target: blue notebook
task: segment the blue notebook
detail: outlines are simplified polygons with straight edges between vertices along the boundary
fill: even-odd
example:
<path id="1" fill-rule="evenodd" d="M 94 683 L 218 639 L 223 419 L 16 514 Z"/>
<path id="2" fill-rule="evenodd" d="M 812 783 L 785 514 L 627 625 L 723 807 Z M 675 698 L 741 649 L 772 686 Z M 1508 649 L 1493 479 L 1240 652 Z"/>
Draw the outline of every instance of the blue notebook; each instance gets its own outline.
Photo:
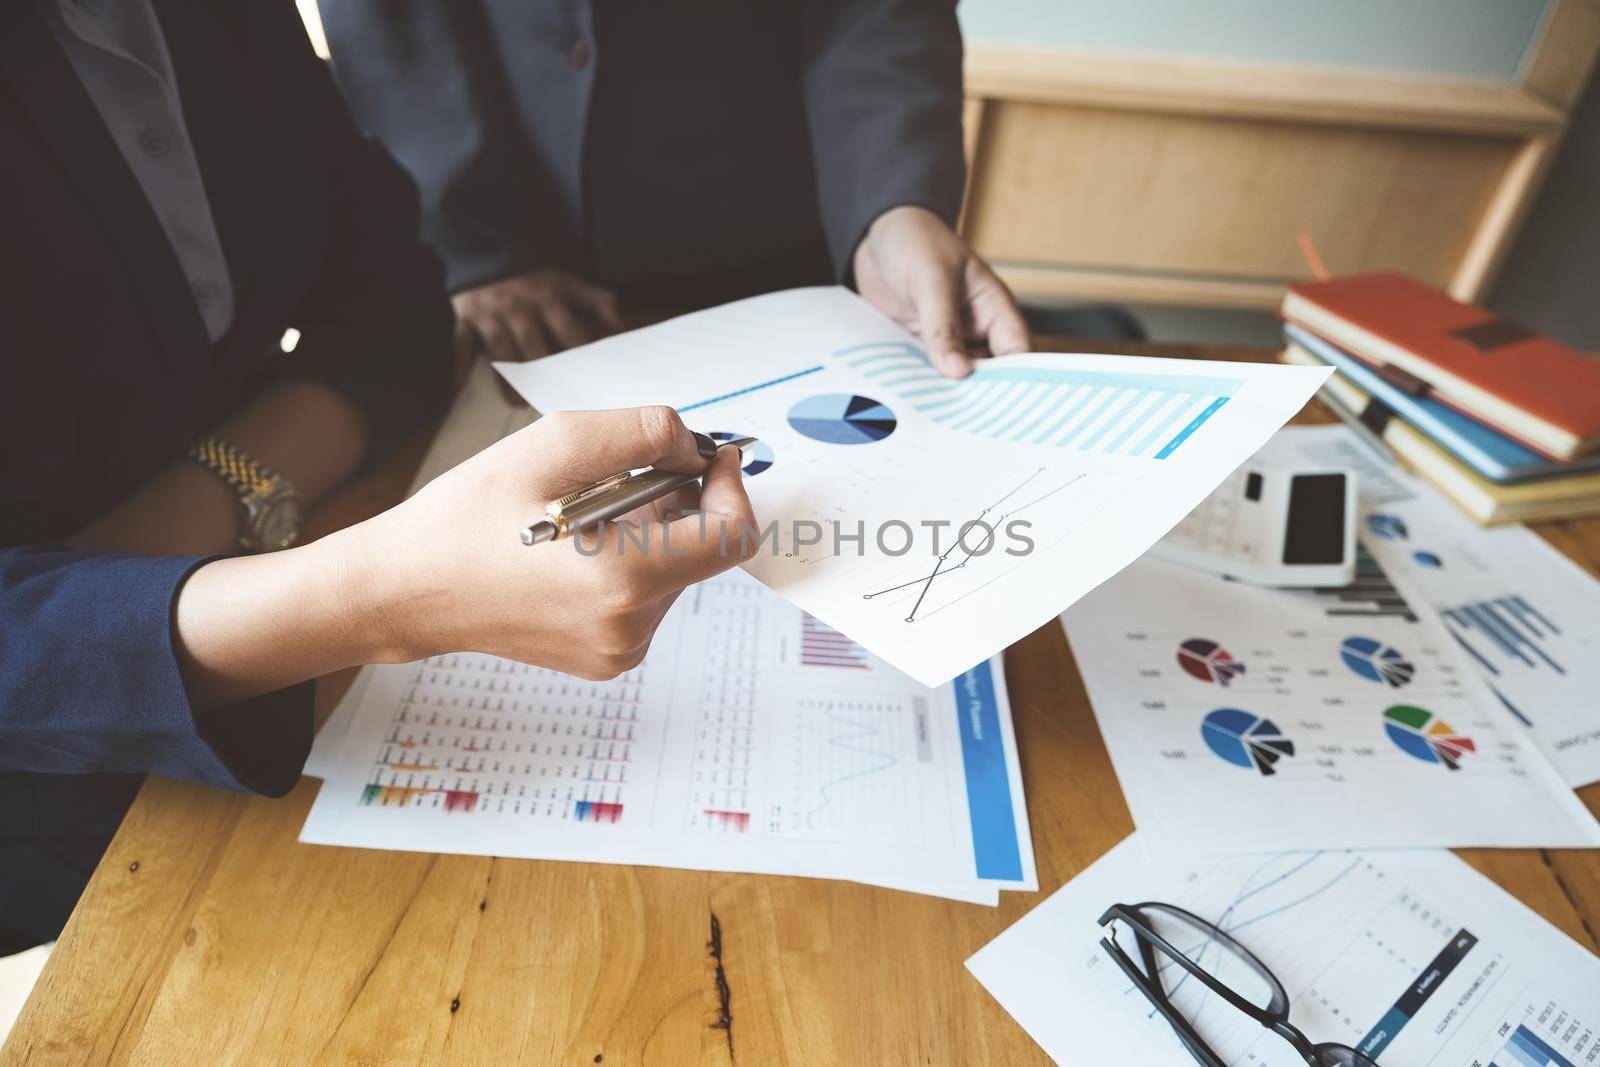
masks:
<path id="1" fill-rule="evenodd" d="M 1502 484 L 1600 469 L 1600 453 L 1565 462 L 1556 462 L 1429 396 L 1415 397 L 1396 387 L 1371 368 L 1334 345 L 1294 325 L 1285 324 L 1285 333 L 1290 339 L 1335 368 L 1348 379 L 1455 456 L 1488 481 Z"/>

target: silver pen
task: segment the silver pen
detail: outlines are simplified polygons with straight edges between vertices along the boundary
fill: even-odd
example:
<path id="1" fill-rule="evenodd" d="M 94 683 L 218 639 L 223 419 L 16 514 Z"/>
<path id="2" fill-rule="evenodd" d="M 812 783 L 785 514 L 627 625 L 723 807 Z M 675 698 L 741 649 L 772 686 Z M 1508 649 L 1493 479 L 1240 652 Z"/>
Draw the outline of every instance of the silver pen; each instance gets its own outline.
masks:
<path id="1" fill-rule="evenodd" d="M 547 517 L 521 530 L 520 537 L 523 544 L 532 545 L 573 535 L 593 526 L 619 517 L 697 482 L 702 475 L 664 471 L 651 468 L 637 473 L 622 472 L 549 503 L 546 508 Z M 757 438 L 743 437 L 722 442 L 719 447 L 731 446 L 743 450 L 756 443 Z"/>

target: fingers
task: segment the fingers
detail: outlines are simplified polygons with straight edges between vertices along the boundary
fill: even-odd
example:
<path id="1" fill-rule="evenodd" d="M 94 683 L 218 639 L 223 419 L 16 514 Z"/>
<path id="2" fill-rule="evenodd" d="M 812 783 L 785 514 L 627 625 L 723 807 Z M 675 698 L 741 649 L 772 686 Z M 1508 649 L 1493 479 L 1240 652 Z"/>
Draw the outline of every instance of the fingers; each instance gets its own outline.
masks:
<path id="1" fill-rule="evenodd" d="M 971 372 L 971 363 L 965 351 L 965 332 L 962 325 L 961 302 L 958 296 L 961 278 L 936 267 L 922 271 L 912 295 L 917 317 L 918 329 L 930 360 L 936 369 L 946 376 L 956 378 L 964 377 Z"/>
<path id="2" fill-rule="evenodd" d="M 700 511 L 650 529 L 647 550 L 641 551 L 631 545 L 624 547 L 617 557 L 643 598 L 670 594 L 723 572 L 751 558 L 758 546 L 758 531 L 751 505 L 743 486 L 737 449 L 723 449 L 705 476 L 700 496 Z"/>
<path id="3" fill-rule="evenodd" d="M 490 314 L 476 318 L 473 323 L 479 337 L 491 361 L 520 361 L 519 348 L 506 323 L 499 316 Z"/>
<path id="4" fill-rule="evenodd" d="M 719 450 L 717 456 L 704 476 L 699 496 L 699 508 L 701 512 L 725 517 L 730 520 L 755 525 L 755 517 L 744 484 L 742 469 L 743 459 L 738 448 L 724 447 Z"/>
<path id="5" fill-rule="evenodd" d="M 518 361 L 526 361 L 550 355 L 552 348 L 540 321 L 531 312 L 519 309 L 508 312 L 502 312 L 499 318 L 514 341 L 517 354 L 511 358 Z"/>
<path id="6" fill-rule="evenodd" d="M 597 339 L 597 335 L 570 306 L 558 300 L 545 305 L 542 310 L 546 329 L 557 350 L 581 346 Z"/>
<path id="7" fill-rule="evenodd" d="M 628 522 L 636 525 L 651 522 L 663 523 L 673 521 L 686 514 L 699 509 L 699 486 L 692 484 L 658 500 L 653 502 L 622 517 L 618 521 Z"/>
<path id="8" fill-rule="evenodd" d="M 530 452 L 529 461 L 550 472 L 554 480 L 568 485 L 567 492 L 622 471 L 649 466 L 690 474 L 703 471 L 717 452 L 714 441 L 690 431 L 673 409 L 660 406 L 593 411 L 552 413 L 507 440 Z"/>
<path id="9" fill-rule="evenodd" d="M 621 316 L 618 297 L 611 291 L 574 279 L 573 284 L 573 294 L 588 314 L 603 330 L 605 334 L 621 332 L 626 328 Z"/>
<path id="10" fill-rule="evenodd" d="M 985 263 L 974 258 L 970 267 L 969 298 L 972 319 L 987 342 L 990 353 L 997 356 L 1026 352 L 1032 347 L 1030 334 L 1025 320 L 1008 287 Z"/>

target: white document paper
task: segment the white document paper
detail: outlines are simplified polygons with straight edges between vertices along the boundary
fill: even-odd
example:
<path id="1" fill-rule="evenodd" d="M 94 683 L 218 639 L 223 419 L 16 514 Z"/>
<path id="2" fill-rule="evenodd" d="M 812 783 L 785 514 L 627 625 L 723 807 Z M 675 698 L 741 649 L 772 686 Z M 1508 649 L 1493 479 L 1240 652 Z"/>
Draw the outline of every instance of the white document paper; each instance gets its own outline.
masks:
<path id="1" fill-rule="evenodd" d="M 668 404 L 700 432 L 757 436 L 762 446 L 746 465 L 746 482 L 759 521 L 777 531 L 746 569 L 766 585 L 926 685 L 940 684 L 1014 643 L 1129 563 L 1167 532 L 1308 400 L 1328 375 L 1328 369 L 1095 355 L 1020 355 L 986 361 L 960 382 L 940 377 L 909 334 L 845 289 L 819 288 L 772 294 L 701 312 L 534 362 L 495 365 L 520 394 L 541 411 Z"/>
<path id="2" fill-rule="evenodd" d="M 1100 944 L 1099 918 L 1110 905 L 1154 901 L 1177 905 L 1224 929 L 1268 966 L 1290 996 L 1289 1019 L 1314 1042 L 1339 1042 L 1365 1052 L 1385 1067 L 1589 1067 L 1600 1061 L 1600 960 L 1451 854 L 1442 850 L 1379 852 L 1307 852 L 1202 861 L 1152 860 L 1147 855 L 1131 836 L 967 961 L 968 969 L 1056 1062 L 1074 1064 L 1137 1064 L 1141 1067 L 1192 1067 L 1194 1060 Z M 1165 972 L 1174 1000 L 1226 1064 L 1253 1067 L 1305 1067 L 1288 1043 L 1245 1018 L 1194 979 L 1180 983 L 1174 966 Z M 1239 977 L 1212 944 L 1180 945 L 1221 977 Z"/>
<path id="3" fill-rule="evenodd" d="M 1538 750 L 1503 712 L 1432 611 L 1364 556 L 1353 586 L 1316 592 L 1265 590 L 1149 559 L 1136 563 L 1074 606 L 1062 619 L 1140 837 L 1155 856 L 1182 856 L 1272 852 L 1299 847 L 1593 847 L 1600 844 L 1600 827 Z"/>
<path id="4" fill-rule="evenodd" d="M 337 758 L 318 760 L 327 778 L 300 838 L 308 843 L 844 878 L 992 904 L 999 888 L 1034 889 L 1037 884 L 1001 663 L 987 661 L 949 685 L 930 690 L 899 674 L 852 642 L 736 572 L 686 590 L 664 621 L 643 665 L 612 682 L 591 682 L 486 655 L 452 654 L 413 664 L 373 668 L 356 690 Z"/>
<path id="5" fill-rule="evenodd" d="M 1358 470 L 1362 500 L 1362 536 L 1369 551 L 1391 572 L 1404 575 L 1440 614 L 1474 666 L 1574 788 L 1600 780 L 1600 583 L 1532 531 L 1520 525 L 1480 528 L 1425 482 L 1388 464 L 1346 426 L 1287 429 L 1271 442 L 1263 454 L 1286 457 L 1297 455 Z"/>

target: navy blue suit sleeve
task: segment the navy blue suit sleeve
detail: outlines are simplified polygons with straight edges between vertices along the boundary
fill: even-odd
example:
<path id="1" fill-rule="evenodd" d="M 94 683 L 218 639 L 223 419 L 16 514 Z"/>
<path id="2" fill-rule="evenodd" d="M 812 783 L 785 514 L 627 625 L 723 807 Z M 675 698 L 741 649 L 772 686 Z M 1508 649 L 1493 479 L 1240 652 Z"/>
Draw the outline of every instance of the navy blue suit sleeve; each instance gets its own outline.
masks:
<path id="1" fill-rule="evenodd" d="M 297 781 L 312 741 L 312 682 L 197 716 L 191 707 L 173 644 L 172 609 L 179 588 L 205 558 L 86 553 L 48 547 L 0 547 L 0 772 L 91 773 L 149 773 L 276 795 L 286 793 Z"/>
<path id="2" fill-rule="evenodd" d="M 962 42 L 953 0 L 808 0 L 804 92 L 825 233 L 838 278 L 848 281 L 855 249 L 873 219 L 894 206 L 914 205 L 928 208 L 955 226 L 966 176 L 962 144 Z"/>

